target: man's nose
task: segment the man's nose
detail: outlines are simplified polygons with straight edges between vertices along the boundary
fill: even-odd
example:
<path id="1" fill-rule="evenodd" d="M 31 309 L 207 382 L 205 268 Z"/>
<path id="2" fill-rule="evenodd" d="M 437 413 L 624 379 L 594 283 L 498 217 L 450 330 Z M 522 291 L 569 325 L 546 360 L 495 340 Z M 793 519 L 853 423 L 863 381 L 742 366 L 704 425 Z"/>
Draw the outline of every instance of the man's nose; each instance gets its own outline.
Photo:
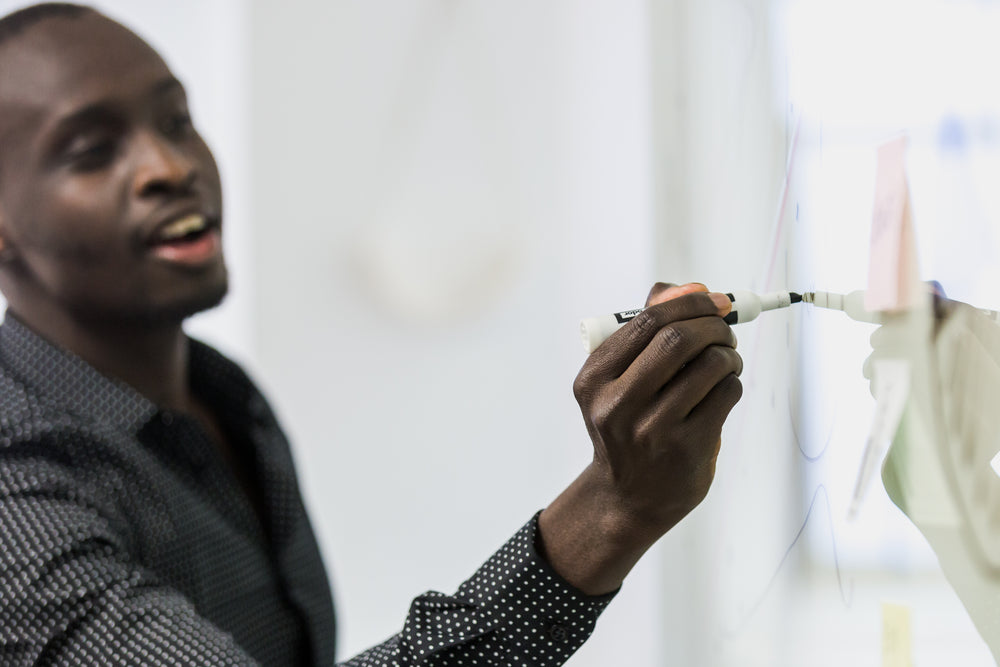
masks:
<path id="1" fill-rule="evenodd" d="M 178 146 L 153 132 L 144 131 L 137 138 L 137 163 L 134 180 L 135 194 L 141 197 L 163 194 L 175 194 L 190 189 L 197 175 L 196 163 Z"/>

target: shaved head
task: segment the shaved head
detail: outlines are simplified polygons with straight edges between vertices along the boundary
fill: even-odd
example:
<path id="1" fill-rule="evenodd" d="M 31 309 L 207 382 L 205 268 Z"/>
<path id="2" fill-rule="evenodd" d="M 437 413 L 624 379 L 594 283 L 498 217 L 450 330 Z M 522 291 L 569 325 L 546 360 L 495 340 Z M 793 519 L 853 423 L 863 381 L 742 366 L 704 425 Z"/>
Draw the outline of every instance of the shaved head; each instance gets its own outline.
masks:
<path id="1" fill-rule="evenodd" d="M 86 6 L 67 3 L 42 3 L 22 9 L 0 18 L 0 45 L 8 39 L 24 32 L 37 23 L 49 18 L 59 17 L 76 18 L 87 12 L 95 11 L 91 8 Z"/>
<path id="2" fill-rule="evenodd" d="M 37 4 L 23 8 L 0 18 L 0 71 L 10 70 L 16 66 L 9 58 L 5 58 L 4 45 L 17 37 L 29 32 L 31 28 L 49 19 L 57 18 L 76 19 L 90 13 L 96 13 L 93 8 L 78 4 L 50 2 Z M 15 128 L 3 124 L 4 118 L 0 115 L 0 152 L 4 149 L 4 135 Z M 30 72 L 24 73 L 30 77 Z"/>

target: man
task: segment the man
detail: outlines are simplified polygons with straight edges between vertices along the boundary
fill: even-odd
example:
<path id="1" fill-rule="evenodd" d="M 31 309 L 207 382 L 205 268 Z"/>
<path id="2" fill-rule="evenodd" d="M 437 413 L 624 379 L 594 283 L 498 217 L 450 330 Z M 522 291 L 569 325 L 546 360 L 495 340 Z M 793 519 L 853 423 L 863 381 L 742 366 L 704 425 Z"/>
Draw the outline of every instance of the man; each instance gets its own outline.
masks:
<path id="1" fill-rule="evenodd" d="M 0 332 L 0 663 L 5 664 L 214 664 L 331 665 L 335 659 L 334 618 L 327 580 L 299 494 L 287 443 L 263 398 L 236 365 L 182 333 L 184 319 L 221 301 L 228 284 L 221 249 L 222 207 L 218 172 L 210 152 L 190 122 L 183 88 L 152 48 L 128 30 L 91 9 L 45 3 L 0 19 L 0 286 L 10 305 Z M 735 339 L 723 319 L 730 301 L 699 286 L 655 286 L 648 310 L 592 354 L 573 386 L 594 444 L 594 462 L 547 508 L 531 520 L 451 597 L 432 592 L 415 599 L 400 634 L 349 661 L 348 665 L 558 665 L 582 643 L 628 571 L 649 547 L 702 500 L 712 480 L 723 421 L 741 394 Z"/>

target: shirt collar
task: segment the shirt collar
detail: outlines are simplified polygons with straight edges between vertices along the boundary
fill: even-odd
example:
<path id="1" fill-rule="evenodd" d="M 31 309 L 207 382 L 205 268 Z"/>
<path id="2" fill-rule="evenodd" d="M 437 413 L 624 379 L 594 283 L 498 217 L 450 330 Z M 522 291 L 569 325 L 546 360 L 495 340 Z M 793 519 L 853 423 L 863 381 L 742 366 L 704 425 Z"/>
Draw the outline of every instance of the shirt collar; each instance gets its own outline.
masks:
<path id="1" fill-rule="evenodd" d="M 158 412 L 157 406 L 125 383 L 105 376 L 77 356 L 49 342 L 8 312 L 0 326 L 0 360 L 17 378 L 53 401 L 81 418 L 118 429 L 136 432 Z"/>

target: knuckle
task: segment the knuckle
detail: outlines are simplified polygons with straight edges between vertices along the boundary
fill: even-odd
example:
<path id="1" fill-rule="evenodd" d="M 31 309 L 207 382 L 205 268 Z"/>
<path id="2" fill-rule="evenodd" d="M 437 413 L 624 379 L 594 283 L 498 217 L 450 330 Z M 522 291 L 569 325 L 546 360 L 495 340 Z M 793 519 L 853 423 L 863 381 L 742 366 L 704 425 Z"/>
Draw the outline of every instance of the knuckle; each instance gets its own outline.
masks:
<path id="1" fill-rule="evenodd" d="M 649 308 L 638 314 L 632 321 L 632 326 L 638 334 L 643 336 L 650 335 L 661 328 L 662 324 L 660 318 L 660 309 L 656 308 Z"/>
<path id="2" fill-rule="evenodd" d="M 614 433 L 630 421 L 625 417 L 626 403 L 621 395 L 615 392 L 605 392 L 589 406 L 588 413 L 589 421 L 600 430 Z"/>
<path id="3" fill-rule="evenodd" d="M 572 386 L 574 397 L 581 406 L 589 404 L 593 399 L 595 394 L 598 390 L 597 382 L 594 378 L 594 374 L 586 365 L 580 372 L 575 379 Z"/>
<path id="4" fill-rule="evenodd" d="M 743 364 L 741 356 L 732 348 L 722 345 L 710 345 L 703 351 L 702 355 L 709 369 L 716 374 L 733 373 L 738 376 L 742 371 Z"/>
<path id="5" fill-rule="evenodd" d="M 721 349 L 724 359 L 724 366 L 737 376 L 741 374 L 743 367 L 743 361 L 741 355 L 732 348 L 725 347 Z"/>
<path id="6" fill-rule="evenodd" d="M 602 381 L 599 373 L 599 369 L 592 357 L 582 367 L 573 382 L 572 388 L 575 397 L 580 404 L 590 401 L 599 390 L 602 385 Z"/>
<path id="7" fill-rule="evenodd" d="M 729 410 L 742 398 L 743 392 L 743 386 L 741 380 L 734 374 L 727 375 L 719 384 L 726 397 L 726 401 Z"/>
<path id="8" fill-rule="evenodd" d="M 710 345 L 704 350 L 703 355 L 711 366 L 721 369 L 731 366 L 731 357 L 727 352 L 727 348 L 720 345 Z"/>
<path id="9" fill-rule="evenodd" d="M 656 339 L 659 345 L 667 350 L 671 349 L 681 347 L 687 342 L 688 336 L 686 328 L 678 324 L 670 324 L 661 328 L 656 335 Z"/>

